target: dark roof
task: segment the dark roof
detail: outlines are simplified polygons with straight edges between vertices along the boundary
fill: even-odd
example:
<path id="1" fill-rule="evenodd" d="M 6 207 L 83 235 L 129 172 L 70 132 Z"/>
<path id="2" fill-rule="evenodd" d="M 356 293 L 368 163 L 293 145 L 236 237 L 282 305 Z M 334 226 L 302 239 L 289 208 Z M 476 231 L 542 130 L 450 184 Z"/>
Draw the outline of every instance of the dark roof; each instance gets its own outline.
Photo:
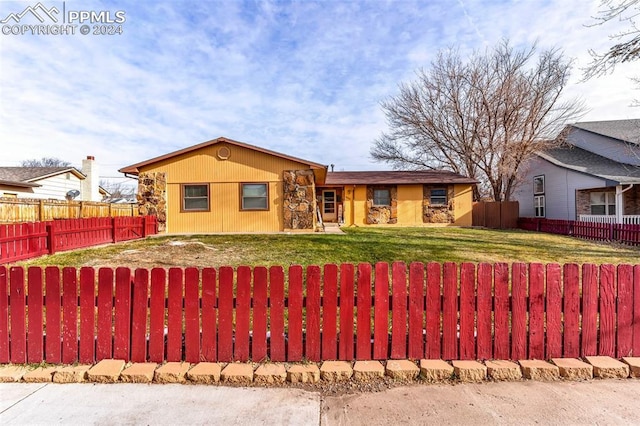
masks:
<path id="1" fill-rule="evenodd" d="M 331 172 L 327 173 L 325 184 L 330 185 L 381 184 L 379 185 L 394 184 L 438 184 L 461 183 L 465 183 L 472 184 L 478 182 L 474 179 L 470 178 L 448 171 L 443 171 L 435 170 L 433 171 L 366 171 L 344 172 Z"/>
<path id="2" fill-rule="evenodd" d="M 636 144 L 640 144 L 640 119 L 628 119 L 626 120 L 597 121 L 576 123 L 572 125 L 573 127 L 622 141 Z"/>
<path id="3" fill-rule="evenodd" d="M 572 146 L 552 149 L 544 153 L 538 153 L 540 157 L 558 166 L 612 181 L 618 184 L 640 183 L 640 167 L 632 165 L 621 163 L 593 153 L 577 147 Z"/>
<path id="4" fill-rule="evenodd" d="M 14 184 L 15 187 L 19 183 L 23 184 L 28 183 L 67 172 L 72 172 L 80 178 L 84 178 L 86 176 L 73 167 L 0 167 L 0 180 L 5 182 L 7 184 Z"/>
<path id="5" fill-rule="evenodd" d="M 180 155 L 203 148 L 219 143 L 226 143 L 253 150 L 271 155 L 310 166 L 310 168 L 322 169 L 326 169 L 326 166 L 324 165 L 284 154 L 241 142 L 240 142 L 223 137 L 221 137 L 195 145 L 157 157 L 118 169 L 122 173 L 139 174 L 139 168 Z"/>

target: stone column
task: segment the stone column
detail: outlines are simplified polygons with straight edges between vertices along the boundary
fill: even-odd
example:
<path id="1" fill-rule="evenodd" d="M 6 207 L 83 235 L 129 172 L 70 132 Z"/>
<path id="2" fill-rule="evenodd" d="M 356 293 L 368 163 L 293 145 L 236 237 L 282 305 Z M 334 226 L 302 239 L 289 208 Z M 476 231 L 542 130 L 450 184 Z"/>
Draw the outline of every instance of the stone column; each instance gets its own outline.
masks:
<path id="1" fill-rule="evenodd" d="M 315 228 L 316 220 L 315 180 L 313 172 L 310 168 L 305 170 L 288 170 L 283 172 L 283 201 L 284 229 L 297 230 L 312 230 Z"/>
<path id="2" fill-rule="evenodd" d="M 164 232 L 166 228 L 167 213 L 166 196 L 166 174 L 163 172 L 147 172 L 139 174 L 138 181 L 138 192 L 137 197 L 140 215 L 155 215 L 157 218 L 159 232 Z"/>

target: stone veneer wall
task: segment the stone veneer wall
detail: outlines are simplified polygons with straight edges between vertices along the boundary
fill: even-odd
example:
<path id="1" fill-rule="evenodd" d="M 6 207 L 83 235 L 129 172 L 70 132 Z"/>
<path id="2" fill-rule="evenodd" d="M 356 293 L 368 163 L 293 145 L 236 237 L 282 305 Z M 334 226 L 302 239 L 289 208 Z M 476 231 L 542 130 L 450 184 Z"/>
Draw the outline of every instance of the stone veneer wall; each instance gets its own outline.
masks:
<path id="1" fill-rule="evenodd" d="M 430 201 L 431 189 L 442 189 L 443 185 L 424 185 L 423 188 L 423 216 L 422 214 L 423 223 L 454 223 L 455 219 L 454 210 L 455 206 L 453 186 L 447 186 L 447 206 L 431 206 Z"/>
<path id="2" fill-rule="evenodd" d="M 315 197 L 315 178 L 312 170 L 308 169 L 306 170 L 288 170 L 283 172 L 284 192 L 283 212 L 284 218 L 284 229 L 303 230 L 314 229 L 316 220 L 315 219 L 316 204 Z"/>
<path id="3" fill-rule="evenodd" d="M 166 222 L 167 216 L 166 211 L 167 207 L 166 202 L 166 174 L 163 172 L 150 172 L 146 173 L 140 173 L 138 179 L 138 192 L 137 196 L 140 215 L 156 215 L 158 223 L 158 231 L 162 232 L 166 230 Z"/>
<path id="4" fill-rule="evenodd" d="M 367 208 L 366 223 L 369 224 L 397 224 L 397 186 L 383 186 L 377 185 L 375 186 L 367 186 L 367 199 L 366 204 Z M 391 206 L 374 206 L 374 189 L 390 189 Z"/>

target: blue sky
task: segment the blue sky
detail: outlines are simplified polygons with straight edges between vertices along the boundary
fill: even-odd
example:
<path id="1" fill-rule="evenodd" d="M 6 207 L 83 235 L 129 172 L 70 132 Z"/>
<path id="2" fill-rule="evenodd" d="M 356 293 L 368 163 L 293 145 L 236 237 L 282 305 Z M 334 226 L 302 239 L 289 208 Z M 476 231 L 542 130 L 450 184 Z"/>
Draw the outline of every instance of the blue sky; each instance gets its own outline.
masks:
<path id="1" fill-rule="evenodd" d="M 628 106 L 639 94 L 630 80 L 639 64 L 618 67 L 614 74 L 579 84 L 581 70 L 589 61 L 588 49 L 604 50 L 609 44 L 607 36 L 625 27 L 617 21 L 601 27 L 588 27 L 600 1 L 473 1 L 469 0 L 401 1 L 246 2 L 228 1 L 69 1 L 64 3 L 66 10 L 126 12 L 121 35 L 0 35 L 0 166 L 18 165 L 21 160 L 53 155 L 79 166 L 85 155 L 95 155 L 102 177 L 114 178 L 121 167 L 222 136 L 326 164 L 335 164 L 336 170 L 388 169 L 387 165 L 373 162 L 368 155 L 371 144 L 387 126 L 378 102 L 397 93 L 398 84 L 412 80 L 416 69 L 429 66 L 439 49 L 455 47 L 464 55 L 493 46 L 503 38 L 509 38 L 515 46 L 528 46 L 537 40 L 540 48 L 557 47 L 576 62 L 566 96 L 582 98 L 589 110 L 582 121 L 637 118 L 640 110 Z M 0 1 L 0 19 L 36 5 L 38 1 Z M 63 1 L 41 1 L 45 7 L 62 9 Z"/>

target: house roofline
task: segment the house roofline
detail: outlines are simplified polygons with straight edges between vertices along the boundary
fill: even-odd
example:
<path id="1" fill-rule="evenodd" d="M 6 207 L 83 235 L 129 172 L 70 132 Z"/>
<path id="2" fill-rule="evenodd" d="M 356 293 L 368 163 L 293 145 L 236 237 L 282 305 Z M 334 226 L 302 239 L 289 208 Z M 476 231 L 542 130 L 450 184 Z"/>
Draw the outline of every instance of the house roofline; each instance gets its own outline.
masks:
<path id="1" fill-rule="evenodd" d="M 43 186 L 40 184 L 28 182 L 23 182 L 4 180 L 0 180 L 0 185 L 12 186 L 16 187 L 25 188 L 30 188 Z"/>
<path id="2" fill-rule="evenodd" d="M 554 165 L 563 169 L 572 171 L 596 178 L 601 179 L 607 182 L 612 182 L 616 185 L 640 184 L 640 178 L 632 178 L 628 181 L 615 180 L 605 176 L 599 175 L 582 170 L 577 168 L 571 167 L 543 153 L 539 152 L 535 154 L 540 158 Z"/>
<path id="3" fill-rule="evenodd" d="M 220 143 L 226 143 L 253 150 L 278 157 L 292 161 L 308 165 L 313 169 L 327 169 L 327 165 L 324 165 L 270 150 L 253 145 L 237 141 L 223 137 L 218 137 L 218 138 L 185 148 L 163 155 L 156 157 L 118 169 L 120 173 L 137 175 L 139 172 L 139 168 L 152 164 L 177 156 L 203 148 Z"/>
<path id="4" fill-rule="evenodd" d="M 86 175 L 74 167 L 69 167 L 69 168 L 50 173 L 38 176 L 25 180 L 25 182 L 32 182 L 51 177 L 59 175 L 63 173 L 71 172 L 72 173 L 77 177 L 80 179 L 85 179 Z"/>

